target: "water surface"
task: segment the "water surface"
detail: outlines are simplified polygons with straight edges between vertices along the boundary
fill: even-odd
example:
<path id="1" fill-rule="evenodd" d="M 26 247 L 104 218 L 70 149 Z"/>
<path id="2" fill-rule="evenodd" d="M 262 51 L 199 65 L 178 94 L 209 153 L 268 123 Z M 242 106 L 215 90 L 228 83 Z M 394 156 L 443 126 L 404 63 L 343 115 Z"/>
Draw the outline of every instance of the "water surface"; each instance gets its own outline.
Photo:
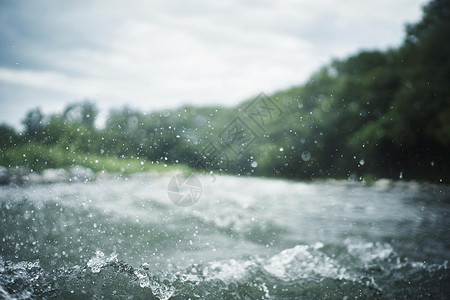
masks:
<path id="1" fill-rule="evenodd" d="M 450 190 L 447 186 L 403 182 L 393 183 L 385 181 L 370 187 L 354 183 L 339 182 L 303 183 L 281 180 L 224 176 L 216 178 L 198 175 L 202 185 L 201 199 L 192 207 L 180 207 L 173 204 L 168 197 L 167 188 L 170 177 L 150 178 L 143 176 L 125 179 L 104 179 L 94 182 L 0 187 L 0 298 L 13 299 L 41 298 L 170 299 L 392 299 L 449 298 L 450 286 L 448 261 L 450 256 Z"/>

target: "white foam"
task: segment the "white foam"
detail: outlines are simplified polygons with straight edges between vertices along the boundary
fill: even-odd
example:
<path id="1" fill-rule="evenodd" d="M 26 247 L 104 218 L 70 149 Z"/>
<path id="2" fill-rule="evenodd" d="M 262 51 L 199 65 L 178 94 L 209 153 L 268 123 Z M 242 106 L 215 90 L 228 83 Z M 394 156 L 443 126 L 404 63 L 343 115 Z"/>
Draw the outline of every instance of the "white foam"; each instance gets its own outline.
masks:
<path id="1" fill-rule="evenodd" d="M 349 277 L 346 273 L 346 269 L 341 267 L 332 259 L 324 254 L 305 245 L 298 245 L 293 248 L 287 249 L 272 257 L 268 261 L 266 265 L 263 266 L 264 270 L 273 276 L 285 281 L 293 281 L 301 279 L 314 279 L 318 277 L 322 279 L 325 278 L 348 279 Z"/>
<path id="2" fill-rule="evenodd" d="M 356 257 L 366 263 L 372 262 L 376 260 L 385 260 L 394 253 L 394 251 L 390 244 L 385 243 L 383 244 L 378 242 L 374 243 L 370 242 L 364 243 L 350 243 L 346 242 L 348 243 L 347 247 L 350 254 Z"/>
<path id="3" fill-rule="evenodd" d="M 243 261 L 239 261 L 234 259 L 230 259 L 232 260 L 217 262 L 213 262 L 207 267 L 203 269 L 203 275 L 206 275 L 206 280 L 216 280 L 218 279 L 226 283 L 239 281 L 245 278 L 248 274 L 249 269 L 250 269 L 257 264 L 251 260 Z"/>
<path id="4" fill-rule="evenodd" d="M 97 273 L 101 271 L 101 269 L 109 263 L 118 261 L 117 256 L 117 254 L 113 253 L 108 257 L 106 257 L 104 253 L 101 251 L 97 250 L 96 252 L 96 256 L 92 258 L 88 261 L 87 266 L 91 268 L 92 273 Z"/>

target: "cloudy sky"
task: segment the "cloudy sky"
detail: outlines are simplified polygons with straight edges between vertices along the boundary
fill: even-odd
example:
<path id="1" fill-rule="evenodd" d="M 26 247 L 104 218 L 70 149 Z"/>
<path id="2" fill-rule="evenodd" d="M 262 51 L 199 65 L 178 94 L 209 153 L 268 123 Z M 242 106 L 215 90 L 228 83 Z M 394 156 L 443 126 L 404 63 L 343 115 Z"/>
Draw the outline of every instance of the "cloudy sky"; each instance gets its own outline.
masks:
<path id="1" fill-rule="evenodd" d="M 104 116 L 110 108 L 126 105 L 147 111 L 175 107 L 185 104 L 204 105 L 233 105 L 262 91 L 268 93 L 305 82 L 311 73 L 334 58 L 343 58 L 362 49 L 382 49 L 398 46 L 404 36 L 404 24 L 420 20 L 423 0 L 340 0 L 293 0 L 263 1 L 249 0 L 212 1 L 203 0 L 185 1 L 179 0 L 157 1 L 105 1 L 78 0 L 74 1 L 24 1 L 0 0 L 0 121 L 18 127 L 27 110 L 37 107 L 48 113 L 61 111 L 67 104 L 77 100 L 90 99 L 96 102 Z"/>

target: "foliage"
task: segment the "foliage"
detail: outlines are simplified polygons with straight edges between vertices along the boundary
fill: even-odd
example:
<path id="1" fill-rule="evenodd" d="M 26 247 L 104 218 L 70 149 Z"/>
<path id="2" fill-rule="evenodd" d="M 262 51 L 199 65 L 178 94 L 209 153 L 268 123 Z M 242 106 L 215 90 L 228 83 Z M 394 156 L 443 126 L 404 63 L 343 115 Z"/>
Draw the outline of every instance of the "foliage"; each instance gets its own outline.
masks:
<path id="1" fill-rule="evenodd" d="M 190 106 L 147 114 L 128 107 L 110 111 L 104 129 L 95 128 L 95 120 L 99 109 L 89 101 L 71 104 L 59 115 L 46 116 L 38 109 L 31 110 L 24 119 L 25 131 L 19 134 L 5 124 L 0 126 L 1 153 L 0 165 L 26 165 L 37 170 L 49 167 L 59 167 L 81 164 L 97 170 L 120 171 L 142 171 L 140 163 L 144 162 L 145 167 L 168 164 L 183 164 L 196 168 L 203 168 L 236 174 L 250 174 L 308 179 L 320 177 L 351 178 L 395 178 L 439 180 L 447 182 L 450 178 L 450 161 L 448 157 L 450 140 L 450 0 L 434 0 L 425 6 L 423 20 L 407 27 L 405 40 L 399 48 L 385 51 L 362 51 L 344 60 L 336 60 L 316 72 L 304 85 L 277 92 L 270 96 L 283 112 L 280 118 L 271 120 L 262 130 L 253 127 L 258 137 L 238 154 L 222 140 L 224 131 L 238 117 L 252 127 L 245 109 L 254 99 L 246 100 L 235 108 L 199 107 Z M 219 155 L 206 162 L 213 151 L 211 145 L 215 146 Z"/>

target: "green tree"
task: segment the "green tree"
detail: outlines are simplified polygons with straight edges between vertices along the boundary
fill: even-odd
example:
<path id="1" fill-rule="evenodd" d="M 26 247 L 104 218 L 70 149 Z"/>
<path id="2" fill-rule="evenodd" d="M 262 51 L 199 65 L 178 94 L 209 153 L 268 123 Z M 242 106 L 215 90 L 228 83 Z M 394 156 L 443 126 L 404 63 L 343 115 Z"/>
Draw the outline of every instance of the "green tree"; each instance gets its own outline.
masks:
<path id="1" fill-rule="evenodd" d="M 69 123 L 74 123 L 82 125 L 87 128 L 94 128 L 96 118 L 98 114 L 98 109 L 94 103 L 89 101 L 83 101 L 85 102 L 75 103 L 67 106 L 64 111 L 62 115 L 62 119 Z"/>
<path id="2" fill-rule="evenodd" d="M 0 144 L 1 149 L 5 149 L 14 146 L 16 146 L 19 141 L 19 137 L 15 130 L 11 127 L 5 124 L 0 124 Z"/>
<path id="3" fill-rule="evenodd" d="M 22 122 L 22 123 L 25 127 L 25 134 L 28 139 L 33 140 L 38 140 L 42 135 L 42 129 L 44 125 L 44 116 L 39 107 L 31 110 L 26 114 L 25 118 Z"/>

